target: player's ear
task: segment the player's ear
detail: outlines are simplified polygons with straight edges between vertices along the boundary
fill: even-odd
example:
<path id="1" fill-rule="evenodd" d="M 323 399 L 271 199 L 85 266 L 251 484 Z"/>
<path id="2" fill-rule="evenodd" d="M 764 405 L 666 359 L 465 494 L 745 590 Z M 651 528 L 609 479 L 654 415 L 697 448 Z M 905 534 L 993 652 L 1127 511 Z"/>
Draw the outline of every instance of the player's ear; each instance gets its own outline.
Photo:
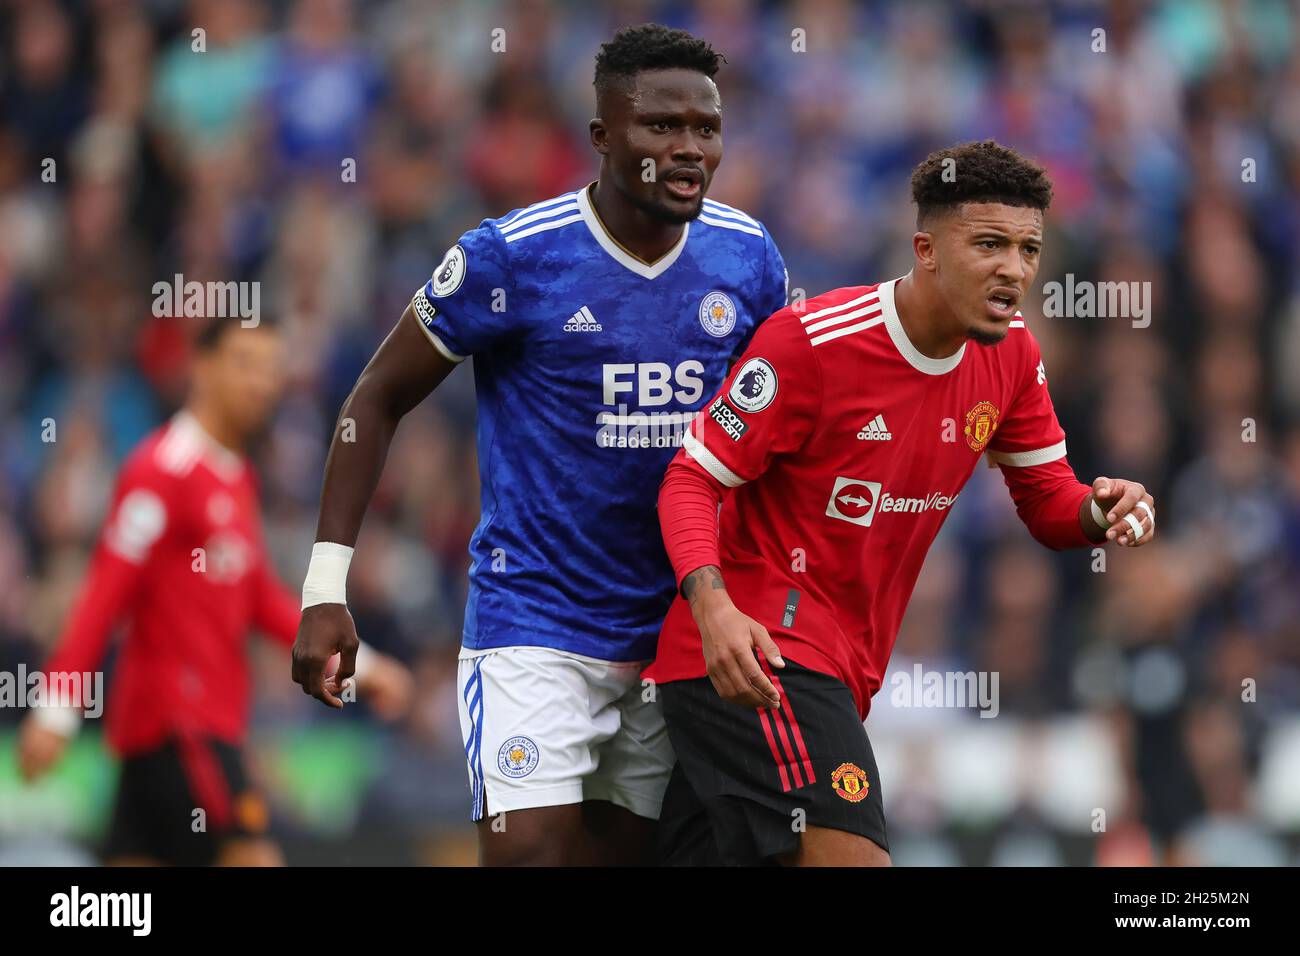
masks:
<path id="1" fill-rule="evenodd" d="M 913 245 L 915 258 L 919 266 L 928 271 L 935 271 L 936 250 L 933 233 L 918 231 L 913 236 Z"/>
<path id="2" fill-rule="evenodd" d="M 590 142 L 597 153 L 603 156 L 608 154 L 609 150 L 608 141 L 608 131 L 604 122 L 599 116 L 589 121 L 589 128 Z"/>

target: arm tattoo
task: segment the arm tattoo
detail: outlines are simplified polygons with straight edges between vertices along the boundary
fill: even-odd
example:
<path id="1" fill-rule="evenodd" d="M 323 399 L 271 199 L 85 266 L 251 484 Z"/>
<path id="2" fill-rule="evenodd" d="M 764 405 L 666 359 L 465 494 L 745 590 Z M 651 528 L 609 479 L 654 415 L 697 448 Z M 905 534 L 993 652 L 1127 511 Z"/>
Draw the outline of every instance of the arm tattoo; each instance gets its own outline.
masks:
<path id="1" fill-rule="evenodd" d="M 682 580 L 682 592 L 684 597 L 688 602 L 692 602 L 697 594 L 706 587 L 715 590 L 725 590 L 725 585 L 718 567 L 710 565 L 697 569 Z"/>

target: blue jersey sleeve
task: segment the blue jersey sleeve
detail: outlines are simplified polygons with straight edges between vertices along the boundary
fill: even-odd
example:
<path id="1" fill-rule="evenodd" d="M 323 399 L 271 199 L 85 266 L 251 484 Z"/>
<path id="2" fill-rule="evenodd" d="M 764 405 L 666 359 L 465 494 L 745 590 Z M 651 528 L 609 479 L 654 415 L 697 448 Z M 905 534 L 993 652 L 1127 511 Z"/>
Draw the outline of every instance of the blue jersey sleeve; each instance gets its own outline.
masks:
<path id="1" fill-rule="evenodd" d="M 517 330 L 511 326 L 511 272 L 504 242 L 496 228 L 486 222 L 462 236 L 457 244 L 449 249 L 424 286 L 417 291 L 412 301 L 414 312 L 435 347 L 449 360 L 458 362 L 475 353 L 490 350 L 494 344 Z"/>
<path id="2" fill-rule="evenodd" d="M 764 282 L 760 300 L 762 305 L 761 316 L 765 319 L 785 307 L 788 301 L 788 274 L 783 257 L 767 229 L 763 227 L 765 246 L 765 259 Z"/>
<path id="3" fill-rule="evenodd" d="M 753 303 L 756 318 L 753 328 L 738 341 L 729 362 L 730 368 L 747 348 L 758 328 L 770 317 L 788 305 L 788 273 L 782 256 L 766 228 L 762 226 L 764 242 L 764 266 L 762 276 Z"/>

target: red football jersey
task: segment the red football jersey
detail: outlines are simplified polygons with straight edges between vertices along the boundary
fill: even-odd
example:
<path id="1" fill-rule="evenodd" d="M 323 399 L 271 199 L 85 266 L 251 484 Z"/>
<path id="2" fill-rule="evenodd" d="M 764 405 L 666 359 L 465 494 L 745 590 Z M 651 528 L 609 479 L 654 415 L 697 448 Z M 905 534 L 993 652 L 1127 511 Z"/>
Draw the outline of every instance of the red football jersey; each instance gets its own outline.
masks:
<path id="1" fill-rule="evenodd" d="M 1022 518 L 1039 541 L 1056 548 L 1088 545 L 1077 514 L 1090 488 L 1078 482 L 1066 460 L 1065 440 L 1050 399 L 1038 346 L 1018 312 L 1004 341 L 993 348 L 969 342 L 950 358 L 930 359 L 911 345 L 894 307 L 893 282 L 839 289 L 777 313 L 761 326 L 717 397 L 697 416 L 664 480 L 660 501 L 661 522 L 678 581 L 699 567 L 716 562 L 737 607 L 767 627 L 785 658 L 837 677 L 852 689 L 864 718 L 883 676 L 901 620 L 926 553 L 964 485 L 985 453 L 1001 466 Z M 645 675 L 661 682 L 705 675 L 700 634 L 684 598 L 677 596 L 662 628 L 657 658 Z M 692 498 L 706 483 L 722 502 L 720 513 Z"/>
<path id="2" fill-rule="evenodd" d="M 257 483 L 250 463 L 214 441 L 187 412 L 182 412 L 142 441 L 124 463 L 83 590 L 46 670 L 49 674 L 93 672 L 101 667 L 109 639 L 117 625 L 125 624 L 125 635 L 104 710 L 108 740 L 120 755 L 152 749 L 170 735 L 206 735 L 237 744 L 245 734 L 250 686 L 246 641 L 254 628 L 291 647 L 296 634 L 300 601 L 280 584 L 270 567 L 262 535 Z"/>

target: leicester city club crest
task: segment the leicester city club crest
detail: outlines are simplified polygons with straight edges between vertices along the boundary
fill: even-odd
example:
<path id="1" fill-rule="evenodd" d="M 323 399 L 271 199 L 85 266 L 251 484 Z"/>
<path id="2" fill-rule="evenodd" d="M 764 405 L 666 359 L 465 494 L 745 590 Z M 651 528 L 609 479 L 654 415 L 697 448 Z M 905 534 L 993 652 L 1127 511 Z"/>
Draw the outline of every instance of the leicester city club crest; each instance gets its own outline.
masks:
<path id="1" fill-rule="evenodd" d="M 521 778 L 531 773 L 536 767 L 539 761 L 539 751 L 535 743 L 526 736 L 518 735 L 505 740 L 498 753 L 498 767 L 502 774 L 511 778 Z"/>
<path id="2" fill-rule="evenodd" d="M 722 337 L 730 333 L 735 326 L 737 317 L 736 309 L 732 301 L 724 292 L 712 291 L 702 299 L 699 311 L 700 323 L 711 336 Z"/>

